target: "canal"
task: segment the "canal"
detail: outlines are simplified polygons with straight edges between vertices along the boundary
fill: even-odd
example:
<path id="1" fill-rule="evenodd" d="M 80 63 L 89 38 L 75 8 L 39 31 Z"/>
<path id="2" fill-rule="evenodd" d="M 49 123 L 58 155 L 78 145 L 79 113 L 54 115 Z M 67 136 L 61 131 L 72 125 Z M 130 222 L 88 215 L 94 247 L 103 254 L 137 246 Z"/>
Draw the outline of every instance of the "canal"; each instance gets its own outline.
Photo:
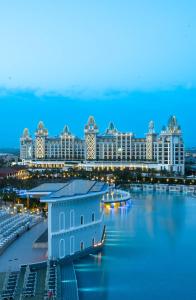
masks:
<path id="1" fill-rule="evenodd" d="M 195 283 L 196 273 L 196 198 L 187 195 L 149 192 L 135 192 L 131 195 L 133 200 L 131 205 L 121 208 L 105 209 L 105 219 L 107 227 L 107 236 L 104 248 L 96 257 L 92 255 L 87 258 L 81 260 L 75 264 L 76 273 L 78 280 L 80 300 L 117 300 L 121 299 L 144 300 L 162 299 L 172 300 L 176 299 L 181 300 L 187 299 L 192 300 L 196 300 L 196 287 Z"/>

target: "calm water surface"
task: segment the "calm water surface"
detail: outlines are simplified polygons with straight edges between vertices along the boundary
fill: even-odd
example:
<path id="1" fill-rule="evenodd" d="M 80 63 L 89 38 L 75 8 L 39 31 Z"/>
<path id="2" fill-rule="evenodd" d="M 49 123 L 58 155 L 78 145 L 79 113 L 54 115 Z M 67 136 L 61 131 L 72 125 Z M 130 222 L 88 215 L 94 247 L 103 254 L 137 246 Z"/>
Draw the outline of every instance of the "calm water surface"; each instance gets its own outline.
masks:
<path id="1" fill-rule="evenodd" d="M 119 299 L 146 300 L 160 299 L 175 300 L 196 300 L 196 199 L 189 196 L 177 194 L 136 192 L 132 194 L 133 201 L 130 207 L 109 210 L 105 211 L 105 218 L 107 226 L 107 237 L 103 251 L 97 256 L 90 256 L 76 264 L 76 274 L 78 278 L 79 286 L 79 295 L 81 300 L 115 300 Z"/>

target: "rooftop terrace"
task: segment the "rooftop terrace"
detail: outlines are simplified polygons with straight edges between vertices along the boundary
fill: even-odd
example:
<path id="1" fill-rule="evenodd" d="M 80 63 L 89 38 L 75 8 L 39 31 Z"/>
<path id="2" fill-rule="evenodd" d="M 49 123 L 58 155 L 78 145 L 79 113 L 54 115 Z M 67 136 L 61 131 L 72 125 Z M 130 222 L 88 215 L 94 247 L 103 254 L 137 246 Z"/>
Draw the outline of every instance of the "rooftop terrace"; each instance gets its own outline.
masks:
<path id="1" fill-rule="evenodd" d="M 50 193 L 45 197 L 41 199 L 42 202 L 53 201 L 60 199 L 60 198 L 67 199 L 73 198 L 79 196 L 93 195 L 93 194 L 107 191 L 108 187 L 107 183 L 102 182 L 87 180 L 78 179 L 76 180 L 72 180 L 68 182 L 63 184 L 63 186 L 59 186 L 58 182 L 56 186 L 56 191 L 53 183 L 52 185 L 52 189 L 53 187 L 54 191 Z M 50 184 L 48 184 L 48 191 L 50 188 Z M 37 187 L 38 191 L 39 187 Z"/>

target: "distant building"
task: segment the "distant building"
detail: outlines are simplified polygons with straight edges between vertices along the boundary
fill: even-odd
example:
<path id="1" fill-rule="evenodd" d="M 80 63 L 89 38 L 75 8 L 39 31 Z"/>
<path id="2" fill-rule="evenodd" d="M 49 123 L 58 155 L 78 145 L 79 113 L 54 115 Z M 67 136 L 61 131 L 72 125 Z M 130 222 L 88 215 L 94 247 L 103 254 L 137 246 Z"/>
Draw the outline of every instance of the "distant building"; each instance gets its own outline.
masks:
<path id="1" fill-rule="evenodd" d="M 29 172 L 26 168 L 18 166 L 16 167 L 6 167 L 0 168 L 0 179 L 4 179 L 4 178 L 8 179 L 9 178 L 26 179 L 29 177 Z"/>
<path id="2" fill-rule="evenodd" d="M 173 172 L 184 173 L 184 144 L 181 129 L 178 124 L 175 116 L 170 117 L 167 126 L 163 128 L 159 135 L 155 131 L 153 120 L 149 124 L 148 132 L 144 138 L 136 138 L 134 134 L 130 132 L 126 133 L 119 132 L 111 122 L 105 132 L 100 135 L 98 127 L 92 115 L 85 126 L 84 131 L 85 136 L 84 140 L 77 137 L 70 133 L 69 128 L 65 125 L 63 132 L 57 137 L 49 137 L 48 132 L 43 123 L 39 121 L 34 140 L 30 135 L 28 129 L 24 129 L 23 135 L 20 140 L 20 157 L 25 162 L 43 162 L 47 162 L 51 165 L 53 161 L 57 161 L 53 164 L 59 166 L 61 161 L 71 162 L 75 161 L 86 164 L 94 162 L 100 163 L 112 163 L 114 168 L 120 165 L 131 166 L 131 164 L 140 167 L 145 166 L 159 170 L 165 170 Z M 100 164 L 93 164 L 97 166 Z"/>
<path id="3" fill-rule="evenodd" d="M 72 255 L 79 252 L 99 246 L 102 242 L 104 232 L 103 213 L 100 209 L 100 202 L 103 196 L 108 191 L 108 187 L 106 183 L 87 180 L 75 180 L 65 183 L 59 190 L 59 185 L 56 191 L 47 193 L 49 194 L 40 200 L 43 202 L 48 203 L 48 255 L 49 259 L 62 259 L 69 255 Z M 50 189 L 49 185 L 43 186 L 37 190 L 32 192 L 39 192 L 49 190 L 55 190 L 54 183 Z"/>
<path id="4" fill-rule="evenodd" d="M 189 148 L 191 149 L 186 149 L 185 160 L 185 164 L 186 174 L 194 176 L 196 175 L 196 148 Z"/>
<path id="5" fill-rule="evenodd" d="M 65 126 L 61 134 L 57 137 L 48 137 L 48 130 L 44 126 L 43 122 L 39 122 L 37 129 L 35 133 L 35 139 L 33 140 L 29 134 L 29 132 L 27 128 L 24 129 L 23 134 L 20 140 L 20 155 L 21 159 L 29 160 L 33 159 L 38 160 L 65 160 L 69 161 L 78 160 L 83 160 L 85 156 L 84 151 L 84 141 L 78 138 L 71 134 L 67 126 Z"/>
<path id="6" fill-rule="evenodd" d="M 16 164 L 18 161 L 19 156 L 16 155 L 11 153 L 10 153 L 0 153 L 0 161 L 1 161 L 6 164 L 15 162 Z"/>

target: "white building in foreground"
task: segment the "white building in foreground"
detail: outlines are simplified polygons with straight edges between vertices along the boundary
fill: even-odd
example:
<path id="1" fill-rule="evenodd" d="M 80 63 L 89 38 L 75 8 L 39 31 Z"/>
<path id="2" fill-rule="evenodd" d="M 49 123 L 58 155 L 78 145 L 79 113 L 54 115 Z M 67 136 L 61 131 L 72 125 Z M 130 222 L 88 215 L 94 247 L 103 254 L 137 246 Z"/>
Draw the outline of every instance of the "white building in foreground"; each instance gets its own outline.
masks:
<path id="1" fill-rule="evenodd" d="M 102 242 L 104 230 L 103 213 L 100 208 L 100 202 L 103 197 L 108 191 L 108 185 L 102 182 L 86 180 L 74 180 L 66 183 L 55 191 L 50 193 L 39 201 L 48 203 L 48 259 L 62 259 L 69 255 L 72 255 L 79 251 L 82 251 L 101 244 Z M 51 189 L 55 190 L 53 185 Z"/>

